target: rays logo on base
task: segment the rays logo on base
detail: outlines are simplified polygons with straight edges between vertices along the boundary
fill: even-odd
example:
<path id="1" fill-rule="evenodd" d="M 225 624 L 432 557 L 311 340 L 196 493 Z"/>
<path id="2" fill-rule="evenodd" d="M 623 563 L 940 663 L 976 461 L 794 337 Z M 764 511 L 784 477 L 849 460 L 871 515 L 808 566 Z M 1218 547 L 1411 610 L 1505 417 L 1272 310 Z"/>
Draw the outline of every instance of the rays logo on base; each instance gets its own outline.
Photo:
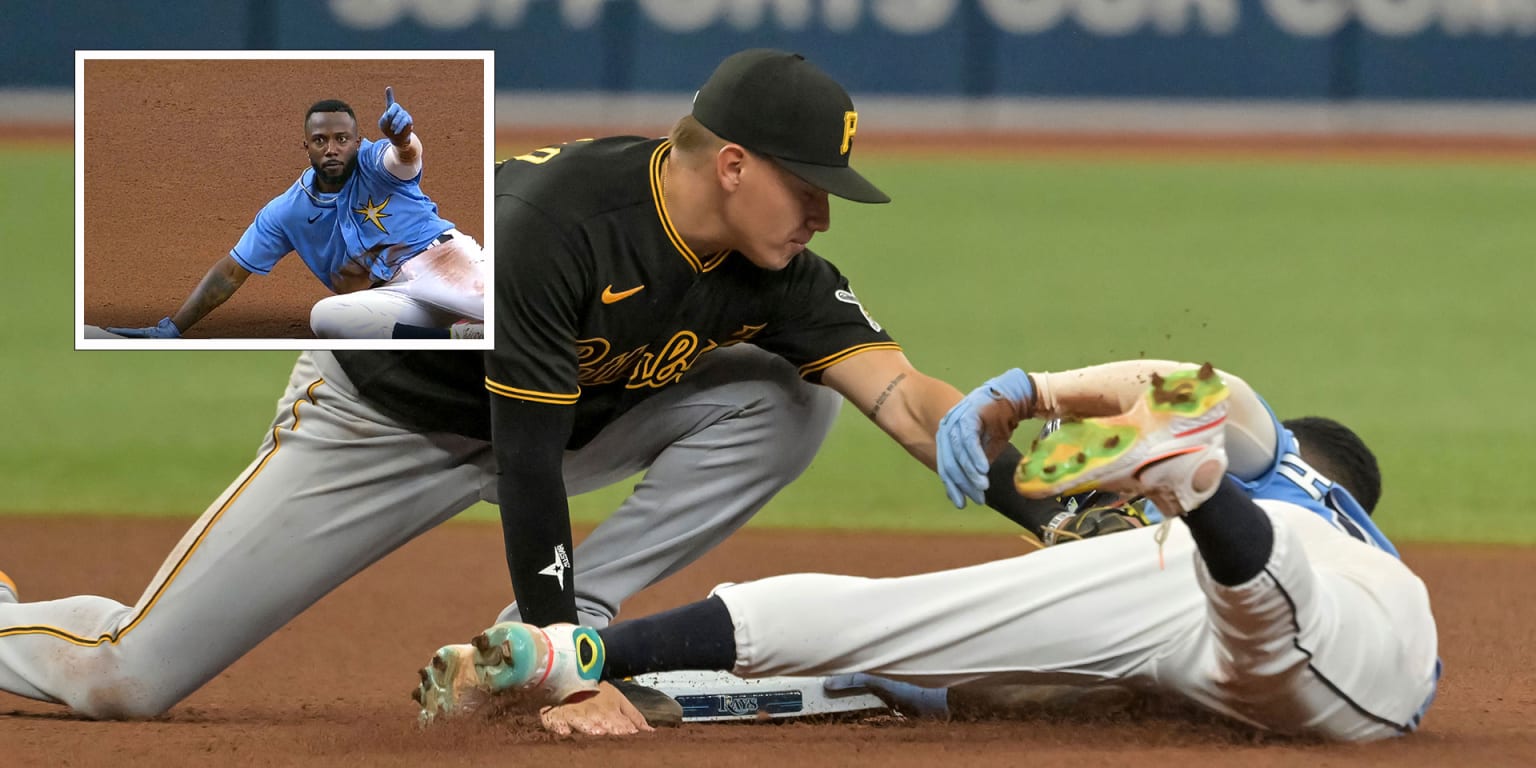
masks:
<path id="1" fill-rule="evenodd" d="M 676 699 L 682 707 L 684 720 L 703 720 L 725 718 L 732 719 L 764 716 L 791 715 L 800 713 L 804 709 L 802 693 L 796 689 L 748 694 L 713 694 L 680 696 Z"/>
<path id="2" fill-rule="evenodd" d="M 712 671 L 679 671 L 639 675 L 632 678 L 635 683 L 659 690 L 681 704 L 684 722 L 711 722 L 790 718 L 847 713 L 888 713 L 888 708 L 877 696 L 867 692 L 827 692 L 820 677 L 781 676 L 746 680 L 724 672 Z"/>

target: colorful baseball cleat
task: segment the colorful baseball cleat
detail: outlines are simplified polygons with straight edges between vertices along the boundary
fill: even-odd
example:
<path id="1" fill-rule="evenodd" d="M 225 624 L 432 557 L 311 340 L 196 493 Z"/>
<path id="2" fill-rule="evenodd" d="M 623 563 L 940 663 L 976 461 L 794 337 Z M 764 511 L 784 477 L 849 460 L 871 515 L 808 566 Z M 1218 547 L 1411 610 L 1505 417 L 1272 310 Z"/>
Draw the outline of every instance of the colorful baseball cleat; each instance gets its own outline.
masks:
<path id="1" fill-rule="evenodd" d="M 602 640 L 594 628 L 569 624 L 557 624 L 543 628 L 515 622 L 501 622 L 474 638 L 476 675 L 494 693 L 512 690 L 531 690 L 541 692 L 547 703 L 554 704 L 579 701 L 596 693 L 604 666 L 605 656 Z"/>
<path id="2" fill-rule="evenodd" d="M 439 718 L 462 717 L 478 711 L 491 697 L 489 686 L 483 684 L 478 677 L 475 663 L 476 649 L 467 643 L 441 647 L 435 654 L 430 664 L 420 670 L 420 683 L 411 696 L 421 707 L 417 720 L 424 726 Z"/>
<path id="3" fill-rule="evenodd" d="M 1166 517 L 1177 516 L 1202 504 L 1218 487 L 1227 465 L 1223 436 L 1229 390 L 1208 362 L 1197 370 L 1176 371 L 1165 377 L 1155 375 L 1147 393 L 1123 414 L 1068 423 L 1032 445 L 1017 467 L 1014 484 L 1022 495 L 1037 498 L 1075 494 L 1090 490 L 1118 491 L 1148 497 Z"/>
<path id="4" fill-rule="evenodd" d="M 562 623 L 542 628 L 514 622 L 504 622 L 491 627 L 473 639 L 471 644 L 449 645 L 439 649 L 428 666 L 420 670 L 421 681 L 411 697 L 422 707 L 418 719 L 423 726 L 439 718 L 461 717 L 477 711 L 495 695 L 517 691 L 536 691 L 547 704 L 577 702 L 596 693 L 604 664 L 604 646 L 595 629 Z"/>

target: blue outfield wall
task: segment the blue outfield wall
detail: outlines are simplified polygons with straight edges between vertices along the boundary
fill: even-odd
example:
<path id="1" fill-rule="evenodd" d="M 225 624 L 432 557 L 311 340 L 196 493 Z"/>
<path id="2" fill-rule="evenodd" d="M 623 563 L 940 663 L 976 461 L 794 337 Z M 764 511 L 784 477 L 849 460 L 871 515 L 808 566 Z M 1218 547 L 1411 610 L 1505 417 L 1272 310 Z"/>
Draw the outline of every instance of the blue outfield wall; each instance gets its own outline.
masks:
<path id="1" fill-rule="evenodd" d="M 669 92 L 693 90 L 719 58 L 742 47 L 767 46 L 802 50 L 857 92 L 917 96 L 1027 96 L 1105 98 L 1536 100 L 1536 0 L 261 0 L 126 2 L 122 0 L 5 0 L 0 5 L 0 87 L 69 86 L 74 49 L 493 49 L 499 90 Z"/>

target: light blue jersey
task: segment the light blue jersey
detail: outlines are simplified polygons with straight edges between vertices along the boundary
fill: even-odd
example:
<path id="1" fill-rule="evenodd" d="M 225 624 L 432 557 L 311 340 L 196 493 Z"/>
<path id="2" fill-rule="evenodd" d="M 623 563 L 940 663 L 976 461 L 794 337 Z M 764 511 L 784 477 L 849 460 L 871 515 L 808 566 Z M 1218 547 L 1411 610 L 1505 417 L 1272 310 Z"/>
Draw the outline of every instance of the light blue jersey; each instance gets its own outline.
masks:
<path id="1" fill-rule="evenodd" d="M 1249 480 L 1233 477 L 1254 500 L 1274 500 L 1290 503 L 1318 514 L 1333 526 L 1354 538 L 1401 559 L 1394 546 L 1376 526 L 1366 511 L 1348 491 L 1321 474 L 1302 459 L 1300 445 L 1293 433 L 1284 427 L 1267 404 L 1260 398 L 1273 423 L 1278 436 L 1275 460 L 1260 477 Z"/>
<path id="2" fill-rule="evenodd" d="M 383 159 L 390 142 L 361 140 L 355 171 L 338 193 L 320 193 L 313 189 L 315 170 L 307 169 L 295 184 L 262 208 L 229 255 L 250 273 L 267 274 L 287 253 L 296 251 L 311 271 L 331 290 L 336 290 L 332 280 L 349 264 L 365 269 L 377 282 L 392 279 L 402 263 L 426 248 L 433 239 L 455 226 L 437 215 L 437 206 L 420 188 L 421 173 L 409 181 L 399 180 L 384 167 Z"/>
<path id="3" fill-rule="evenodd" d="M 1298 440 L 1275 416 L 1268 403 L 1259 398 L 1274 425 L 1277 436 L 1277 444 L 1273 461 L 1265 471 L 1256 478 L 1246 479 L 1231 475 L 1252 499 L 1283 501 L 1311 511 L 1328 521 L 1332 526 L 1354 538 L 1401 559 L 1395 547 L 1375 525 L 1368 513 L 1348 491 L 1321 474 L 1302 459 Z M 1145 509 L 1148 520 L 1155 523 L 1162 520 L 1162 514 L 1149 502 Z"/>

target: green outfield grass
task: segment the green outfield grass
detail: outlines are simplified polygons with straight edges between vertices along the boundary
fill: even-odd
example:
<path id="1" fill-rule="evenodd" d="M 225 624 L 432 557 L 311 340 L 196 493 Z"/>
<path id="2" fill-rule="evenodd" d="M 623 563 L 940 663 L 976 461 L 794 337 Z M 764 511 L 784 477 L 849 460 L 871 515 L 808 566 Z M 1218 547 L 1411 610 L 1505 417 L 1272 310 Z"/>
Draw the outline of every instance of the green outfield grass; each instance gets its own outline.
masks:
<path id="1" fill-rule="evenodd" d="M 966 390 L 1007 367 L 1052 370 L 1133 356 L 1211 361 L 1249 379 L 1282 416 L 1322 413 L 1351 423 L 1378 451 L 1387 482 L 1379 523 L 1393 538 L 1536 542 L 1536 475 L 1527 471 L 1525 440 L 1536 433 L 1536 403 L 1522 395 L 1536 372 L 1536 318 L 1526 298 L 1535 277 L 1536 170 L 1524 165 L 1313 164 L 1294 162 L 1136 162 L 954 159 L 866 157 L 863 169 L 898 201 L 887 207 L 834 203 L 834 228 L 813 245 L 841 267 L 868 309 L 903 343 L 915 365 Z M 0 507 L 13 511 L 197 514 L 252 457 L 284 383 L 292 353 L 72 352 L 72 162 L 68 150 L 0 152 L 10 295 L 0 314 L 5 363 L 0 380 L 9 438 L 0 444 Z M 765 525 L 1008 531 L 985 510 L 951 510 L 936 480 L 856 413 L 847 412 L 813 467 L 758 518 Z M 574 500 L 579 519 L 598 521 L 628 489 L 614 488 Z"/>

